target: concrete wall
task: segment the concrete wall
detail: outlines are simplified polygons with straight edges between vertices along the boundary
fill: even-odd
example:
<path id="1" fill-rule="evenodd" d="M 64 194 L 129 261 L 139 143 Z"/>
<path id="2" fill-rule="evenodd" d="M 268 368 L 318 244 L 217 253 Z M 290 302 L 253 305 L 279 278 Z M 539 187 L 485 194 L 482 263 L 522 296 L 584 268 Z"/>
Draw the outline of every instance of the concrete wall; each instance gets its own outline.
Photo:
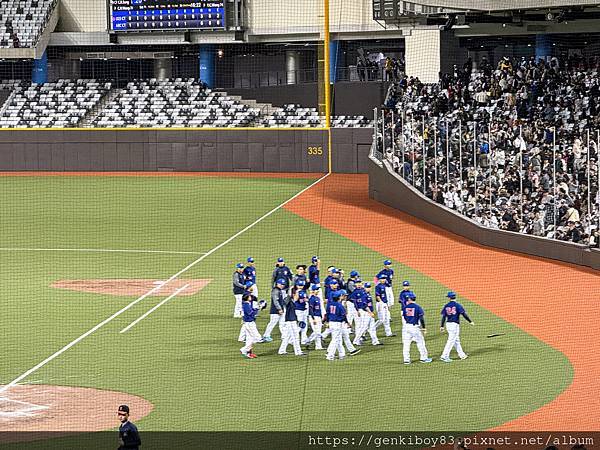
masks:
<path id="1" fill-rule="evenodd" d="M 328 136 L 326 131 L 320 130 L 97 130 L 0 130 L 0 171 L 213 171 L 284 172 L 326 172 L 328 167 Z M 366 172 L 367 147 L 372 139 L 372 129 L 336 129 L 333 142 L 334 154 L 338 152 L 333 169 L 339 172 Z"/>
<path id="2" fill-rule="evenodd" d="M 600 250 L 591 250 L 585 246 L 572 243 L 553 240 L 515 233 L 485 228 L 445 207 L 437 204 L 423 196 L 411 186 L 404 182 L 401 177 L 394 173 L 386 162 L 384 169 L 378 166 L 370 159 L 368 166 L 369 178 L 369 196 L 373 199 L 400 210 L 420 219 L 480 244 L 496 248 L 523 253 L 530 255 L 548 258 L 589 267 L 600 271 Z"/>

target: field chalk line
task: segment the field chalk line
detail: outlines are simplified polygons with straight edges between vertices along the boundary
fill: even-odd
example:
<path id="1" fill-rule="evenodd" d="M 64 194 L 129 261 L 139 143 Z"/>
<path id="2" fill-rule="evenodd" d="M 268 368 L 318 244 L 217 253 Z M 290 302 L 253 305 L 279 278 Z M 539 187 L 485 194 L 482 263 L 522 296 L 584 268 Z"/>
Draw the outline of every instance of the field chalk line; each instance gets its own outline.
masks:
<path id="1" fill-rule="evenodd" d="M 283 207 L 287 204 L 328 177 L 330 174 L 329 172 L 308 186 L 303 189 L 290 198 L 262 216 L 249 225 L 236 233 L 226 240 L 192 262 L 178 272 L 173 275 L 163 283 L 159 284 L 149 291 L 127 305 L 89 330 L 60 349 L 48 357 L 7 384 L 0 388 L 0 395 L 16 385 L 28 376 L 35 372 L 90 335 L 132 307 L 180 276 L 212 254 L 220 249 Z"/>
<path id="2" fill-rule="evenodd" d="M 37 251 L 46 252 L 99 252 L 122 253 L 138 253 L 161 254 L 180 254 L 203 255 L 205 253 L 185 251 L 174 251 L 152 250 L 124 249 L 90 249 L 68 248 L 31 248 L 9 247 L 0 247 L 0 251 L 13 252 L 17 252 L 21 251 L 25 252 L 29 251 L 33 252 Z"/>
<path id="3" fill-rule="evenodd" d="M 187 284 L 182 287 L 178 289 L 172 294 L 163 300 L 131 323 L 126 327 L 121 330 L 120 333 L 124 333 L 130 329 L 150 314 L 164 304 L 176 296 L 190 285 Z"/>

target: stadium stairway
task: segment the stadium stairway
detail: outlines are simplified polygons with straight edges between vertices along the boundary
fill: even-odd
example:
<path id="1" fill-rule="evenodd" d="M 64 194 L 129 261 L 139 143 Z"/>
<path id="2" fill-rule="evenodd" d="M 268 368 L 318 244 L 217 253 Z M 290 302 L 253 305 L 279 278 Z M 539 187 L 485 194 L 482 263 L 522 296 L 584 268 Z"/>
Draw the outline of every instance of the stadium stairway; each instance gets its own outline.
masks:
<path id="1" fill-rule="evenodd" d="M 260 115 L 265 116 L 269 115 L 277 109 L 273 104 L 269 103 L 260 103 L 253 99 L 245 99 L 238 95 L 231 95 L 224 91 L 218 91 L 223 93 L 223 94 L 234 100 L 251 108 L 260 110 Z"/>
<path id="2" fill-rule="evenodd" d="M 106 106 L 111 104 L 123 91 L 123 89 L 117 89 L 113 88 L 105 95 L 101 99 L 91 110 L 89 110 L 79 123 L 79 127 L 86 128 L 90 127 L 94 127 L 93 123 L 103 111 Z"/>

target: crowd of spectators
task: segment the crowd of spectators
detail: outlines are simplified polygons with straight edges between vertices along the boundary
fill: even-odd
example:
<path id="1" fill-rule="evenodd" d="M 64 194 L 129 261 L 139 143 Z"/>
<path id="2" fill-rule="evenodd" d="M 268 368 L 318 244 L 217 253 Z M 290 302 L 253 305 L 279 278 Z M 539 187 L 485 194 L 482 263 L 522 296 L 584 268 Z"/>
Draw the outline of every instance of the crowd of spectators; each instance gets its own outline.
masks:
<path id="1" fill-rule="evenodd" d="M 599 192 L 600 100 L 600 58 L 588 59 L 577 57 L 561 60 L 510 59 L 505 57 L 494 65 L 484 57 L 476 69 L 470 57 L 462 67 L 455 66 L 453 73 L 443 75 L 437 84 L 425 85 L 417 78 L 402 76 L 390 85 L 383 109 L 383 128 L 380 120 L 379 141 L 396 171 L 430 198 L 488 227 L 574 242 L 599 247 L 600 196 Z"/>

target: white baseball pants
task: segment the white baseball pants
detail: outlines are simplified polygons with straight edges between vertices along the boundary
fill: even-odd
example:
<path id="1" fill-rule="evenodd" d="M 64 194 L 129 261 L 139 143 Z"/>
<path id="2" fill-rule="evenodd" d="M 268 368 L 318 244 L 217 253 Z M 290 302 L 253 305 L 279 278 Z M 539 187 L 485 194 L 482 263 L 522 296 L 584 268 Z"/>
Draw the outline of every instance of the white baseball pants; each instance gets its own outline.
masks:
<path id="1" fill-rule="evenodd" d="M 310 319 L 310 323 L 312 331 L 312 333 L 307 342 L 308 343 L 315 341 L 315 350 L 323 350 L 322 343 L 322 321 L 321 317 L 315 317 Z"/>
<path id="2" fill-rule="evenodd" d="M 283 354 L 287 353 L 287 348 L 289 344 L 293 344 L 294 353 L 301 356 L 302 352 L 300 345 L 299 336 L 299 329 L 296 321 L 284 322 L 284 327 L 281 344 L 278 353 Z"/>
<path id="3" fill-rule="evenodd" d="M 425 341 L 419 325 L 404 324 L 402 331 L 403 353 L 404 362 L 410 362 L 410 347 L 412 342 L 416 342 L 416 344 L 420 354 L 420 360 L 424 360 L 428 358 L 428 353 L 425 345 Z"/>
<path id="4" fill-rule="evenodd" d="M 386 295 L 388 302 L 388 307 L 392 308 L 391 307 L 395 304 L 395 299 L 393 289 L 391 286 L 387 286 L 385 289 Z"/>
<path id="5" fill-rule="evenodd" d="M 243 294 L 234 294 L 235 300 L 233 315 L 234 318 L 241 318 L 243 315 L 242 302 L 242 298 Z"/>
<path id="6" fill-rule="evenodd" d="M 306 323 L 306 327 L 304 329 L 300 329 L 300 341 L 302 345 L 306 344 L 308 340 L 308 310 L 300 311 L 302 310 L 297 310 L 296 313 L 297 318 L 298 322 L 302 321 Z"/>
<path id="7" fill-rule="evenodd" d="M 271 337 L 271 334 L 274 328 L 278 323 L 279 329 L 282 336 L 283 337 L 284 330 L 283 329 L 285 321 L 285 318 L 283 314 L 270 314 L 270 320 L 265 331 L 263 335 L 265 337 Z"/>
<path id="8" fill-rule="evenodd" d="M 360 339 L 368 332 L 370 336 L 373 345 L 378 345 L 379 343 L 376 333 L 375 321 L 368 312 L 364 310 L 359 311 L 358 325 L 354 341 L 354 345 L 360 345 Z"/>
<path id="9" fill-rule="evenodd" d="M 345 350 L 343 346 L 342 339 L 342 323 L 338 322 L 329 322 L 329 330 L 331 330 L 331 341 L 327 349 L 327 359 L 334 359 L 337 353 L 340 358 L 345 358 Z"/>
<path id="10" fill-rule="evenodd" d="M 242 330 L 244 331 L 245 337 L 245 346 L 240 349 L 243 354 L 247 354 L 252 348 L 253 344 L 261 340 L 261 336 L 256 326 L 256 322 L 245 322 L 242 326 Z"/>
<path id="11" fill-rule="evenodd" d="M 448 322 L 446 325 L 446 329 L 448 333 L 448 337 L 447 342 L 442 353 L 441 358 L 445 359 L 450 357 L 451 349 L 456 348 L 459 358 L 465 358 L 466 355 L 462 348 L 459 335 L 460 331 L 460 327 L 458 323 Z"/>
<path id="12" fill-rule="evenodd" d="M 390 322 L 390 316 L 389 309 L 387 304 L 381 301 L 376 303 L 376 307 L 378 318 L 375 324 L 376 329 L 377 328 L 382 325 L 384 326 L 385 336 L 389 336 L 393 334 L 391 329 Z"/>
<path id="13" fill-rule="evenodd" d="M 250 289 L 251 294 L 258 298 L 258 290 L 256 282 Z"/>
<path id="14" fill-rule="evenodd" d="M 347 316 L 346 316 L 348 321 L 351 326 L 354 322 L 355 330 L 356 331 L 358 315 L 356 308 L 353 302 L 347 300 L 346 304 Z"/>
<path id="15" fill-rule="evenodd" d="M 356 349 L 352 343 L 350 336 L 351 327 L 348 325 L 344 323 L 342 323 L 342 335 L 343 343 L 348 351 L 353 353 Z"/>

